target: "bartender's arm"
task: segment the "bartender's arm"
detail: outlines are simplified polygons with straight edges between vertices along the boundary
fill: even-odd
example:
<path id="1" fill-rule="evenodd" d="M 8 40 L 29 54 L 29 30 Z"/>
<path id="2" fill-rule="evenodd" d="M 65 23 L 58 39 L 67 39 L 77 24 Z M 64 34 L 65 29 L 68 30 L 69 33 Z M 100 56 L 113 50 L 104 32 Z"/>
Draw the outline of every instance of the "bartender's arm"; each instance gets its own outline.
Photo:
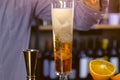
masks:
<path id="1" fill-rule="evenodd" d="M 81 30 L 89 30 L 91 27 L 92 26 L 96 23 L 97 19 L 100 17 L 101 11 L 99 11 L 100 8 L 98 4 L 100 3 L 96 2 L 93 2 L 96 0 L 73 0 L 75 1 L 75 5 L 74 20 L 74 29 Z M 35 12 L 35 15 L 40 18 L 45 19 L 50 19 L 51 11 L 50 12 L 51 8 L 51 0 L 37 0 L 37 4 Z M 94 3 L 94 7 L 93 5 Z M 98 7 L 95 7 L 96 6 Z"/>
<path id="2" fill-rule="evenodd" d="M 75 20 L 74 24 L 75 22 L 74 26 L 75 24 L 75 29 L 80 30 L 88 30 L 95 24 L 96 24 L 98 19 L 99 19 L 102 12 L 102 10 L 101 6 L 102 4 L 101 5 L 99 0 L 76 0 L 75 5 Z"/>

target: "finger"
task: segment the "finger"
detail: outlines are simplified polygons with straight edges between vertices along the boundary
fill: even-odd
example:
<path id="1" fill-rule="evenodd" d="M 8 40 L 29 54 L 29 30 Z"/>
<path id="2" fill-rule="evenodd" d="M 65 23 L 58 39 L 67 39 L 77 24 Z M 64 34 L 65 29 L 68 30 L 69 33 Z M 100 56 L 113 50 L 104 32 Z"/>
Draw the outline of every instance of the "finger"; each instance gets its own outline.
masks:
<path id="1" fill-rule="evenodd" d="M 98 1 L 96 0 L 91 0 L 91 3 L 94 4 Z"/>

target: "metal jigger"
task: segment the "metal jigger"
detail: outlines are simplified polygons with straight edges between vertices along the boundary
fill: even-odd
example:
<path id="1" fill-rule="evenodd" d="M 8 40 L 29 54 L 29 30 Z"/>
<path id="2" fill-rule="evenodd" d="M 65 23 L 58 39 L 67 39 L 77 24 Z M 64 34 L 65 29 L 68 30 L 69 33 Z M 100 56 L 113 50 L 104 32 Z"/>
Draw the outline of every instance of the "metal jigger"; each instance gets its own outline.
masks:
<path id="1" fill-rule="evenodd" d="M 26 66 L 27 76 L 27 80 L 35 80 L 36 78 L 35 74 L 37 62 L 38 53 L 39 51 L 35 49 L 28 49 L 24 51 L 23 50 L 25 62 Z"/>

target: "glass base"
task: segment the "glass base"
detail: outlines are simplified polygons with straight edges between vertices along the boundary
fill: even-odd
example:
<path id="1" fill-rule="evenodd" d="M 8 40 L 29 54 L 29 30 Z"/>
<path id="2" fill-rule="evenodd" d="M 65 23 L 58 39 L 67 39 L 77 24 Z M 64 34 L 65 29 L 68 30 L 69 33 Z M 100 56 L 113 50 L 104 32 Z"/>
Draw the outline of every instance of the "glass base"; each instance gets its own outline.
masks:
<path id="1" fill-rule="evenodd" d="M 61 75 L 63 74 L 59 75 L 59 80 L 68 80 L 67 75 Z"/>

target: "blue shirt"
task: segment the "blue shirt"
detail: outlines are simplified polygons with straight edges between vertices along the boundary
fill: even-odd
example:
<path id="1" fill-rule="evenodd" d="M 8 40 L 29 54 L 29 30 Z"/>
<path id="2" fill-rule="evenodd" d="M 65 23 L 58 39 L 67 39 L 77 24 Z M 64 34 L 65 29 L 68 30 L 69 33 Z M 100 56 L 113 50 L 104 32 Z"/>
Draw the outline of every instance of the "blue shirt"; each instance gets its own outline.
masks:
<path id="1" fill-rule="evenodd" d="M 0 0 L 0 80 L 26 80 L 26 70 L 24 61 L 23 52 L 22 51 L 28 48 L 30 35 L 31 25 L 33 17 L 34 16 L 35 16 L 41 19 L 45 19 L 50 20 L 50 12 L 51 14 L 50 8 L 51 8 L 50 4 L 50 0 Z M 98 17 L 98 15 L 94 15 L 95 12 L 99 14 L 100 13 L 93 10 L 92 10 L 87 7 L 86 7 L 80 0 L 75 2 L 75 27 L 73 28 L 78 29 L 85 30 L 89 29 L 92 24 L 96 22 L 96 20 Z"/>

